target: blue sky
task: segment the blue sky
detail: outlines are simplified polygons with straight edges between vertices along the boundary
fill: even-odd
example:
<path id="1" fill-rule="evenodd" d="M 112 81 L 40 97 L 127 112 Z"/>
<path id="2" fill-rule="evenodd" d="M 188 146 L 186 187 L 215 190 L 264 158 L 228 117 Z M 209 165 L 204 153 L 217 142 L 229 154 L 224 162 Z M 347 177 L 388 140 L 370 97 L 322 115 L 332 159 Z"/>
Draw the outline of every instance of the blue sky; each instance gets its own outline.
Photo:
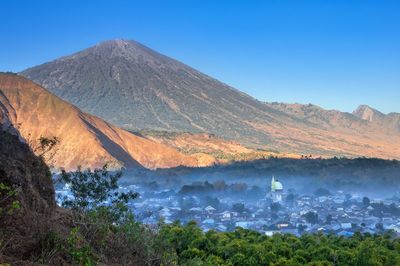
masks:
<path id="1" fill-rule="evenodd" d="M 134 39 L 160 52 L 183 62 L 263 101 L 311 103 L 327 108 L 351 112 L 360 104 L 368 104 L 386 113 L 391 111 L 400 112 L 400 1 L 371 0 L 305 0 L 225 1 L 221 0 L 153 1 L 103 1 L 99 0 L 75 1 L 15 1 L 2 1 L 0 12 L 1 33 L 0 46 L 0 71 L 18 71 L 86 48 L 104 40 L 117 38 Z"/>

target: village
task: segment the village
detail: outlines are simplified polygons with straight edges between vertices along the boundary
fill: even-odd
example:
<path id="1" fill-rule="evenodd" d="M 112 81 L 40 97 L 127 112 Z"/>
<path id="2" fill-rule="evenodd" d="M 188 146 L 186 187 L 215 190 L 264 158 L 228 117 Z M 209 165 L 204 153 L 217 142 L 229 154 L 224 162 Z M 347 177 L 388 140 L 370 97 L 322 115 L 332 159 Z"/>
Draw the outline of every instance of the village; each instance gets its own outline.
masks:
<path id="1" fill-rule="evenodd" d="M 159 190 L 156 184 L 140 184 L 121 186 L 120 191 L 136 191 L 141 196 L 128 204 L 135 214 L 135 219 L 149 226 L 155 225 L 160 222 L 171 223 L 178 221 L 184 224 L 194 220 L 204 231 L 213 230 L 224 232 L 232 231 L 237 227 L 259 231 L 269 236 L 279 233 L 288 233 L 298 236 L 308 233 L 317 233 L 334 234 L 342 236 L 351 236 L 356 232 L 375 234 L 390 230 L 400 235 L 400 202 L 398 198 L 384 199 L 371 199 L 362 195 L 349 194 L 339 190 L 334 192 L 321 188 L 312 193 L 305 195 L 294 194 L 290 189 L 286 191 L 280 181 L 272 177 L 270 186 L 263 190 L 254 186 L 250 187 L 243 184 L 235 184 L 229 185 L 222 181 L 211 184 L 207 182 L 183 186 L 180 190 L 168 189 Z M 58 187 L 56 192 L 60 198 L 68 196 L 68 186 Z"/>

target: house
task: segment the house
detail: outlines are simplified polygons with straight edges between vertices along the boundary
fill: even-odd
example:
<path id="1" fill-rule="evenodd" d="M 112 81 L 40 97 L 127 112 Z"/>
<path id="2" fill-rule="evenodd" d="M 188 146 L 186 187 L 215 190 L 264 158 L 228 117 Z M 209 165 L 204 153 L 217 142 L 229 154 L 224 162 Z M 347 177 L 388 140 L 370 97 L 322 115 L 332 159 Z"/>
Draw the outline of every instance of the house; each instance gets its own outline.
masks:
<path id="1" fill-rule="evenodd" d="M 211 206 L 207 206 L 204 210 L 208 213 L 211 214 L 215 212 L 217 210 L 215 208 Z"/>
<path id="2" fill-rule="evenodd" d="M 345 200 L 341 198 L 334 198 L 333 201 L 335 204 L 343 204 Z"/>
<path id="3" fill-rule="evenodd" d="M 166 218 L 171 216 L 172 214 L 169 208 L 165 207 L 159 211 L 159 215 Z"/>
<path id="4" fill-rule="evenodd" d="M 281 222 L 283 223 L 277 223 L 276 226 L 278 229 L 282 229 L 286 228 L 291 227 L 289 223 Z"/>
<path id="5" fill-rule="evenodd" d="M 293 228 L 284 228 L 286 229 L 282 229 L 281 232 L 283 234 L 291 234 L 296 236 L 300 236 L 300 234 L 299 234 L 297 229 Z"/>
<path id="6" fill-rule="evenodd" d="M 208 219 L 206 219 L 201 223 L 211 225 L 215 223 L 214 219 L 210 218 Z"/>
<path id="7" fill-rule="evenodd" d="M 274 230 L 269 230 L 267 231 L 266 231 L 263 233 L 267 236 L 271 236 L 270 237 L 274 235 L 274 234 L 278 234 L 281 232 Z"/>
<path id="8" fill-rule="evenodd" d="M 231 212 L 227 211 L 225 211 L 221 213 L 221 220 L 223 221 L 227 221 L 231 220 L 232 216 Z"/>
<path id="9" fill-rule="evenodd" d="M 321 196 L 316 199 L 320 202 L 324 202 L 328 200 L 328 197 L 326 196 Z"/>
<path id="10" fill-rule="evenodd" d="M 247 221 L 238 221 L 240 222 L 236 222 L 235 225 L 237 227 L 241 227 L 245 229 L 249 229 L 252 224 L 251 222 Z"/>
<path id="11" fill-rule="evenodd" d="M 191 212 L 195 212 L 193 213 L 200 212 L 203 210 L 199 207 L 193 207 L 188 210 Z"/>
<path id="12" fill-rule="evenodd" d="M 341 228 L 344 229 L 351 229 L 352 228 L 352 224 L 350 223 L 341 223 Z"/>
<path id="13" fill-rule="evenodd" d="M 336 231 L 340 230 L 341 228 L 342 227 L 338 224 L 334 224 L 336 225 L 332 225 L 330 228 L 331 230 Z"/>
<path id="14" fill-rule="evenodd" d="M 348 231 L 344 231 L 346 230 L 342 231 L 336 234 L 339 236 L 350 237 L 355 233 Z"/>
<path id="15" fill-rule="evenodd" d="M 216 227 L 216 231 L 217 230 L 221 232 L 224 232 L 228 229 L 227 228 L 225 225 L 221 224 L 220 224 Z"/>

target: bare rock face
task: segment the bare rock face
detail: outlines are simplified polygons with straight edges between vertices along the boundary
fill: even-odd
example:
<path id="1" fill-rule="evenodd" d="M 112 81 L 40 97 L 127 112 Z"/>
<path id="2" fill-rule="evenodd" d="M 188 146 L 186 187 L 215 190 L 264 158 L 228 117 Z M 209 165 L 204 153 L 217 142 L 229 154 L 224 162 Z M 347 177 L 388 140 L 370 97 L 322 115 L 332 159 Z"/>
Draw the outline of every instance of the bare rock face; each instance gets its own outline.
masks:
<path id="1" fill-rule="evenodd" d="M 375 112 L 362 116 L 325 109 L 312 105 L 263 103 L 186 65 L 158 53 L 134 41 L 116 40 L 104 42 L 80 52 L 25 70 L 21 74 L 37 82 L 60 97 L 74 104 L 83 110 L 98 116 L 121 127 L 131 130 L 150 130 L 197 133 L 210 133 L 226 139 L 238 141 L 252 147 L 287 153 L 320 155 L 325 156 L 361 156 L 389 158 L 400 158 L 400 130 L 398 114 L 389 115 L 384 119 Z"/>
<path id="2" fill-rule="evenodd" d="M 18 136 L 1 129 L 0 132 L 0 183 L 2 186 L 0 193 L 0 206 L 1 210 L 0 217 L 0 232 L 4 247 L 1 253 L 6 256 L 13 257 L 17 257 L 21 259 L 28 259 L 27 257 L 37 245 L 47 234 L 50 227 L 50 220 L 56 208 L 55 198 L 55 194 L 49 169 L 43 161 L 34 155 L 27 144 L 20 142 Z M 7 195 L 9 191 L 4 187 L 11 188 L 15 193 L 15 195 Z M 17 202 L 18 208 L 11 209 L 13 202 Z"/>
<path id="3" fill-rule="evenodd" d="M 112 125 L 96 117 L 83 112 L 76 107 L 55 96 L 40 86 L 21 76 L 9 74 L 0 74 L 0 119 L 6 123 L 13 125 L 32 148 L 38 145 L 37 140 L 41 137 L 51 138 L 56 137 L 60 140 L 53 155 L 46 161 L 51 165 L 57 168 L 75 169 L 79 165 L 85 167 L 100 167 L 107 163 L 113 168 L 126 167 L 166 168 L 178 166 L 198 166 L 198 162 L 195 157 L 182 154 L 174 149 L 129 132 Z"/>
<path id="4" fill-rule="evenodd" d="M 364 120 L 371 122 L 378 120 L 382 120 L 385 115 L 377 110 L 374 109 L 366 105 L 361 105 L 352 113 L 356 116 Z"/>
<path id="5" fill-rule="evenodd" d="M 353 114 L 361 119 L 371 122 L 373 124 L 377 124 L 383 129 L 381 130 L 386 130 L 398 132 L 400 133 L 400 114 L 398 113 L 394 113 L 384 114 L 375 109 L 372 108 L 366 105 L 360 105 L 353 113 Z"/>

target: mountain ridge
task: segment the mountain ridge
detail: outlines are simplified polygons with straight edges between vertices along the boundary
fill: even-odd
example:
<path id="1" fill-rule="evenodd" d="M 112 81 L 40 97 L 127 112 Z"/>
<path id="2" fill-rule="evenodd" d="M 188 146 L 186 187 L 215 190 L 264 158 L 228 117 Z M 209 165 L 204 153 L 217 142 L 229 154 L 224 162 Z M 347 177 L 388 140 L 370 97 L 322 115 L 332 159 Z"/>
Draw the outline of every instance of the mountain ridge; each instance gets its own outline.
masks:
<path id="1" fill-rule="evenodd" d="M 154 54 L 160 55 L 161 59 L 161 63 L 157 64 L 158 70 L 166 67 L 175 69 L 179 67 L 180 69 L 185 68 L 186 74 L 195 79 L 201 74 L 201 77 L 207 81 L 211 80 L 218 83 L 226 92 L 233 90 L 247 99 L 255 100 L 255 99 L 233 88 L 195 70 L 182 63 L 158 53 L 133 41 L 123 41 L 124 44 L 129 44 L 129 51 L 133 52 L 140 48 L 140 55 L 136 56 L 130 56 L 121 59 L 121 53 L 112 53 L 116 50 L 120 50 L 121 40 L 115 41 L 106 41 L 77 53 L 69 57 L 65 56 L 58 60 L 40 65 L 45 68 L 50 67 L 50 69 L 46 69 L 49 73 L 48 79 L 43 80 L 37 75 L 33 73 L 33 67 L 20 73 L 38 82 L 45 87 L 49 89 L 62 98 L 66 99 L 84 110 L 95 114 L 99 111 L 101 117 L 105 116 L 107 120 L 112 122 L 116 120 L 109 115 L 105 114 L 94 107 L 85 109 L 85 105 L 91 105 L 91 100 L 86 98 L 86 92 L 80 92 L 78 97 L 69 90 L 75 90 L 75 93 L 80 89 L 79 84 L 70 86 L 67 88 L 57 88 L 60 83 L 60 74 L 64 78 L 70 78 L 67 83 L 74 84 L 78 78 L 69 76 L 70 74 L 63 71 L 60 73 L 58 64 L 68 62 L 68 64 L 83 57 L 87 60 L 95 60 L 97 64 L 101 64 L 103 59 L 111 60 L 112 67 L 101 73 L 109 72 L 110 79 L 103 81 L 100 89 L 96 88 L 98 93 L 104 98 L 107 94 L 109 89 L 103 90 L 110 82 L 117 83 L 120 72 L 117 71 L 121 65 L 130 63 L 135 64 L 135 71 L 134 75 L 145 75 L 142 69 L 149 67 L 143 64 L 142 58 L 148 58 L 148 55 L 154 56 Z M 138 79 L 134 76 L 135 80 L 128 77 L 130 83 L 125 86 L 129 88 L 132 84 L 137 85 L 138 89 L 135 95 L 127 95 L 133 98 L 143 96 L 143 90 L 146 89 L 150 92 L 148 96 L 153 97 L 158 101 L 159 110 L 152 110 L 153 106 L 146 108 L 152 115 L 156 119 L 147 120 L 146 123 L 138 121 L 139 127 L 130 124 L 118 123 L 119 125 L 129 129 L 149 129 L 146 127 L 149 123 L 153 125 L 150 129 L 175 129 L 174 124 L 170 125 L 166 125 L 164 121 L 169 121 L 157 115 L 162 115 L 162 111 L 177 113 L 176 117 L 181 121 L 180 129 L 194 131 L 203 131 L 203 127 L 197 124 L 185 115 L 178 104 L 176 99 L 167 94 L 162 90 L 156 90 L 154 84 L 157 83 L 157 73 L 152 72 L 153 76 L 146 76 Z M 202 102 L 207 102 L 206 95 L 199 93 L 193 97 Z M 76 68 L 89 68 L 94 66 L 87 66 L 87 62 L 82 63 Z M 92 87 L 98 86 L 99 80 L 90 80 Z M 133 57 L 139 58 L 137 62 L 126 62 L 127 59 L 131 59 Z M 169 90 L 175 90 L 175 84 L 167 84 Z M 137 109 L 141 108 L 143 103 L 136 101 Z M 122 99 L 121 92 L 112 88 L 115 92 Z M 164 76 L 171 74 L 177 75 L 175 73 L 168 73 L 169 69 L 166 73 L 160 73 Z M 112 114 L 117 115 L 121 113 L 117 110 Z M 206 103 L 205 106 L 213 107 L 210 104 Z M 99 51 L 102 54 L 99 59 L 98 55 Z M 263 106 L 261 102 L 258 105 Z M 167 58 L 168 62 L 164 62 Z M 125 94 L 129 94 L 128 90 Z"/>
<path id="2" fill-rule="evenodd" d="M 280 104 L 264 103 L 186 65 L 159 53 L 134 41 L 116 40 L 104 42 L 71 55 L 26 70 L 20 73 L 32 79 L 62 98 L 76 105 L 85 111 L 99 116 L 107 121 L 132 131 L 149 130 L 176 132 L 209 133 L 230 140 L 238 141 L 250 147 L 289 153 L 329 156 L 400 158 L 400 148 L 398 144 L 400 137 L 400 127 L 396 116 L 377 121 L 367 121 L 354 114 L 322 109 L 313 105 Z"/>

